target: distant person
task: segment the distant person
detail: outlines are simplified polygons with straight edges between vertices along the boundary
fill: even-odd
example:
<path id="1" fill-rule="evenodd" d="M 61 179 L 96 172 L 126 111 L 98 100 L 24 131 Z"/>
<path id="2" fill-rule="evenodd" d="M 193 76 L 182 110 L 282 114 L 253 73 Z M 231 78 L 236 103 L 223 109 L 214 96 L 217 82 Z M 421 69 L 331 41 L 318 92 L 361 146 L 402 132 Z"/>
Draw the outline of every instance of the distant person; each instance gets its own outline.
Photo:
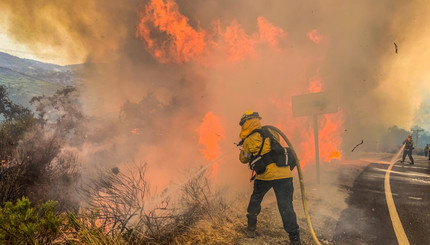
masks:
<path id="1" fill-rule="evenodd" d="M 427 146 L 429 146 L 426 152 L 427 152 L 428 160 L 430 160 L 430 145 Z"/>
<path id="2" fill-rule="evenodd" d="M 412 135 L 408 135 L 407 139 L 402 143 L 406 146 L 404 146 L 404 150 L 401 163 L 402 161 L 402 164 L 405 160 L 407 154 L 411 162 L 410 164 L 412 165 L 414 164 L 414 160 L 412 156 L 412 150 L 414 149 L 413 144 Z"/>
<path id="3" fill-rule="evenodd" d="M 428 155 L 430 160 L 430 156 L 429 152 L 430 148 L 429 149 L 429 144 L 426 144 L 424 151 L 425 155 L 426 158 Z"/>
<path id="4" fill-rule="evenodd" d="M 255 177 L 253 193 L 252 193 L 247 210 L 247 214 L 248 224 L 246 232 L 249 238 L 255 237 L 257 225 L 257 217 L 261 210 L 261 203 L 266 193 L 273 188 L 276 196 L 278 207 L 282 220 L 284 230 L 289 234 L 290 244 L 300 244 L 299 227 L 297 223 L 296 213 L 293 208 L 293 179 L 290 167 L 284 163 L 283 164 L 276 162 L 278 152 L 273 150 L 279 141 L 279 133 L 263 128 L 260 122 L 261 118 L 257 112 L 251 111 L 245 111 L 239 123 L 241 127 L 240 136 L 242 142 L 237 145 L 242 145 L 239 158 L 242 163 L 250 163 L 250 167 L 256 173 L 251 180 Z"/>

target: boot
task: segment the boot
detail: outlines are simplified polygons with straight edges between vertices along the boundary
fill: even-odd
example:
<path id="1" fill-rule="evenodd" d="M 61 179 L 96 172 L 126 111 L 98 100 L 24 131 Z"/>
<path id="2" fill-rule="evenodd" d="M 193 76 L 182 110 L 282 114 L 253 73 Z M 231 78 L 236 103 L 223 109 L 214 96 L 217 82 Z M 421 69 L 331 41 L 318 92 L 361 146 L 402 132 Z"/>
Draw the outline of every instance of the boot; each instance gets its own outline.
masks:
<path id="1" fill-rule="evenodd" d="M 299 231 L 298 231 L 294 233 L 290 233 L 289 236 L 290 240 L 290 244 L 295 245 L 301 245 Z"/>
<path id="2" fill-rule="evenodd" d="M 248 224 L 247 229 L 246 227 L 245 233 L 248 238 L 255 238 L 257 234 L 256 229 L 256 224 Z"/>
<path id="3" fill-rule="evenodd" d="M 245 231 L 246 237 L 251 238 L 255 238 L 257 235 L 256 230 L 251 230 L 247 228 Z"/>

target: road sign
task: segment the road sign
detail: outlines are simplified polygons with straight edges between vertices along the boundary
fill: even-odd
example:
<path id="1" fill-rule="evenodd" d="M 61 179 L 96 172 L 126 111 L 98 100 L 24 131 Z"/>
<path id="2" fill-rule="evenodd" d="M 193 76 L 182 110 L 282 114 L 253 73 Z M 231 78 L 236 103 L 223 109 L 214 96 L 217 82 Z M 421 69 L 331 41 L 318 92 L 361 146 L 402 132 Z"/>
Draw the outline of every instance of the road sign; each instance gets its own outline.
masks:
<path id="1" fill-rule="evenodd" d="M 333 92 L 321 92 L 317 93 L 312 93 L 294 96 L 292 98 L 292 108 L 294 117 L 309 116 L 313 116 L 314 134 L 315 145 L 316 165 L 317 182 L 320 183 L 319 164 L 319 142 L 318 133 L 318 120 L 317 116 L 320 114 L 335 113 L 338 111 L 338 107 L 337 98 Z"/>
<path id="2" fill-rule="evenodd" d="M 331 92 L 321 92 L 317 93 L 312 93 L 294 96 L 292 98 L 292 104 L 293 116 L 296 117 L 307 116 L 311 116 L 320 114 L 335 113 L 338 111 L 338 107 L 337 98 L 335 94 Z"/>

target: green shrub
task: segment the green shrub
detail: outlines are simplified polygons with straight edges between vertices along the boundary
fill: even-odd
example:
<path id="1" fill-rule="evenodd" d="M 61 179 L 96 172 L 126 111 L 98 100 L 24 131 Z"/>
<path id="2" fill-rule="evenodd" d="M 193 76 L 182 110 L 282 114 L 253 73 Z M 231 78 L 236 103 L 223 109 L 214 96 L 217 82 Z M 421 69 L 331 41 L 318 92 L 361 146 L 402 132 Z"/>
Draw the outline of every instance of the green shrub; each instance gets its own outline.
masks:
<path id="1" fill-rule="evenodd" d="M 55 209 L 58 203 L 54 201 L 48 201 L 33 208 L 28 198 L 23 197 L 22 199 L 18 199 L 16 203 L 6 202 L 4 207 L 0 209 L 0 244 L 50 244 L 57 239 L 61 235 L 61 231 L 65 217 L 55 214 Z"/>

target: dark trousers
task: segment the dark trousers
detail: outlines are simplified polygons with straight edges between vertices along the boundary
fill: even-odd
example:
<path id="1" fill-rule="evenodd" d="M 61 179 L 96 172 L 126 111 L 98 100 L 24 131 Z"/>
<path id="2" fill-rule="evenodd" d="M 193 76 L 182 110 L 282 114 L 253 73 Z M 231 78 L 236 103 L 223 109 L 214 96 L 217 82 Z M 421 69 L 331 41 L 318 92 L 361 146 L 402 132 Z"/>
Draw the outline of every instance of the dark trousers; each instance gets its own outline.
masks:
<path id="1" fill-rule="evenodd" d="M 247 210 L 248 228 L 252 229 L 256 228 L 257 221 L 257 217 L 261 210 L 261 203 L 265 194 L 273 187 L 276 196 L 278 207 L 282 220 L 284 229 L 289 235 L 291 240 L 297 240 L 299 236 L 299 227 L 297 223 L 296 215 L 294 211 L 292 202 L 293 200 L 293 193 L 294 189 L 293 185 L 292 178 L 284 178 L 286 179 L 273 180 L 269 181 L 257 180 L 254 181 L 254 189 L 252 194 L 250 200 Z"/>
<path id="2" fill-rule="evenodd" d="M 409 158 L 410 160 L 412 165 L 414 162 L 414 160 L 412 156 L 412 150 L 404 150 L 402 158 L 402 162 L 404 162 L 407 154 Z"/>

